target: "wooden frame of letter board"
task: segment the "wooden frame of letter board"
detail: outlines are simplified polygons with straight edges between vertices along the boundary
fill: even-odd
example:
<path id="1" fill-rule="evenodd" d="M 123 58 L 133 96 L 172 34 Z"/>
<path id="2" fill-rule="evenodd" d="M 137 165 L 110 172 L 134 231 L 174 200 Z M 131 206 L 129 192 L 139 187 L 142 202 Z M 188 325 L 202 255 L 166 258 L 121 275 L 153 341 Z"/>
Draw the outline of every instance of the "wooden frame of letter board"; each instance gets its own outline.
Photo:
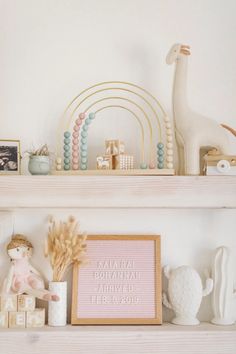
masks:
<path id="1" fill-rule="evenodd" d="M 103 240 L 111 240 L 115 241 L 119 240 L 131 240 L 135 242 L 137 240 L 151 241 L 155 241 L 154 245 L 155 265 L 155 318 L 77 318 L 77 290 L 79 285 L 78 282 L 78 277 L 79 267 L 74 264 L 73 271 L 72 300 L 71 323 L 73 325 L 83 324 L 86 325 L 95 325 L 122 324 L 126 325 L 135 324 L 162 324 L 162 294 L 161 271 L 161 253 L 160 236 L 154 235 L 141 236 L 137 236 L 113 235 L 92 235 L 88 236 L 88 240 L 92 240 L 96 241 Z"/>

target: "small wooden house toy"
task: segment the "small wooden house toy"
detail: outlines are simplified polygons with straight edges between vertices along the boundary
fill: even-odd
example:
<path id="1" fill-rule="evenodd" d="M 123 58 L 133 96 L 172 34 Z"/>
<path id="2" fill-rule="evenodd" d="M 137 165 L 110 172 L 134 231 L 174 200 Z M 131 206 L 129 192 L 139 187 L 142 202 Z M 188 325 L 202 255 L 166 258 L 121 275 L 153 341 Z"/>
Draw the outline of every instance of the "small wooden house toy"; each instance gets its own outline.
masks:
<path id="1" fill-rule="evenodd" d="M 124 154 L 125 152 L 125 147 L 124 143 L 119 140 L 106 140 L 105 144 L 106 148 L 106 154 L 109 154 L 115 156 L 120 154 Z"/>

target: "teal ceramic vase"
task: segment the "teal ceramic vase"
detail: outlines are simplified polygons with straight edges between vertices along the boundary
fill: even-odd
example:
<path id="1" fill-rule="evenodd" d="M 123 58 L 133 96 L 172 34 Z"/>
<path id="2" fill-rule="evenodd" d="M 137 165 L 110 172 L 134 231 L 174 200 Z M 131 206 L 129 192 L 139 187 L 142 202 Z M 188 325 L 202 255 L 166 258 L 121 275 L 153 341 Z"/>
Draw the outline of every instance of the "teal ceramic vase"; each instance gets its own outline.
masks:
<path id="1" fill-rule="evenodd" d="M 50 163 L 49 156 L 30 156 L 29 159 L 28 169 L 31 174 L 34 175 L 48 175 L 50 171 Z"/>

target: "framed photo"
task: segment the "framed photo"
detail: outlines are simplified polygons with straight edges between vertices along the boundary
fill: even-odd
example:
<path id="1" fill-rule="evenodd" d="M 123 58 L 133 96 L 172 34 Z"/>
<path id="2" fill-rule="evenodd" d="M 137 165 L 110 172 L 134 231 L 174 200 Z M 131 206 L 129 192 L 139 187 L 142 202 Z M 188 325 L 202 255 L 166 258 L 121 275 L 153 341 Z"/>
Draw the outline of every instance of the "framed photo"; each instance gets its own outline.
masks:
<path id="1" fill-rule="evenodd" d="M 95 235 L 88 237 L 87 244 L 88 264 L 79 267 L 75 265 L 73 271 L 72 310 L 71 322 L 73 325 L 78 324 L 162 324 L 161 275 L 160 246 L 160 236 L 126 236 L 122 235 L 108 236 Z"/>
<path id="2" fill-rule="evenodd" d="M 20 161 L 21 157 L 20 148 L 20 141 L 18 140 L 1 140 L 0 138 L 0 174 L 20 174 L 21 166 Z"/>

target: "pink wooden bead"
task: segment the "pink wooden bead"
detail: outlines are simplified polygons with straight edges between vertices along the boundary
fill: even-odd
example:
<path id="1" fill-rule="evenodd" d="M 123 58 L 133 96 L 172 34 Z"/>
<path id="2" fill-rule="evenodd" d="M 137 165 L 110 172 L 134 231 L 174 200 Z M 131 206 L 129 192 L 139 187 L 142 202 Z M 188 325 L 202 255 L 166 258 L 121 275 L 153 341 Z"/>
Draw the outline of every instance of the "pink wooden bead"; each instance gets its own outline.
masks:
<path id="1" fill-rule="evenodd" d="M 73 158 L 72 162 L 73 160 L 73 164 L 78 164 L 79 161 L 78 158 Z"/>
<path id="2" fill-rule="evenodd" d="M 73 158 L 77 158 L 79 156 L 78 151 L 73 151 L 72 154 Z"/>
<path id="3" fill-rule="evenodd" d="M 73 151 L 78 151 L 78 145 L 73 145 L 72 147 Z"/>
<path id="4" fill-rule="evenodd" d="M 79 137 L 79 133 L 75 132 L 73 132 L 73 138 L 78 138 Z"/>
<path id="5" fill-rule="evenodd" d="M 82 124 L 82 120 L 81 119 L 77 119 L 75 122 L 77 126 L 80 126 Z"/>
<path id="6" fill-rule="evenodd" d="M 79 166 L 78 164 L 73 164 L 72 166 L 73 170 L 78 170 Z"/>
<path id="7" fill-rule="evenodd" d="M 150 169 L 154 169 L 155 168 L 155 164 L 154 163 L 150 163 L 149 166 Z"/>
<path id="8" fill-rule="evenodd" d="M 73 128 L 75 132 L 78 132 L 80 129 L 80 127 L 76 125 L 77 126 L 73 126 L 75 127 Z"/>
<path id="9" fill-rule="evenodd" d="M 85 115 L 86 117 L 85 113 L 81 113 L 80 112 L 79 117 L 81 120 L 85 119 Z"/>
<path id="10" fill-rule="evenodd" d="M 78 139 L 73 139 L 73 145 L 78 145 Z"/>

